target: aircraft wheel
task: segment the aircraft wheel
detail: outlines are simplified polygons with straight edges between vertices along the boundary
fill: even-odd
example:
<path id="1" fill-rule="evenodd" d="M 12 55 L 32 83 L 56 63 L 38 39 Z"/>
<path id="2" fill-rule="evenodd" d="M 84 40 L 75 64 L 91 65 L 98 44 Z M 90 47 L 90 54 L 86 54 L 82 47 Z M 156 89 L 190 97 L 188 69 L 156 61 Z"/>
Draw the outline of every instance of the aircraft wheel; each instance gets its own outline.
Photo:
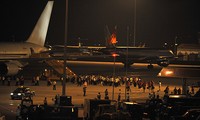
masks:
<path id="1" fill-rule="evenodd" d="M 123 63 L 124 65 L 125 70 L 127 67 L 127 69 L 131 68 L 131 65 L 133 65 L 133 62 L 124 63 L 126 62 Z"/>
<path id="2" fill-rule="evenodd" d="M 153 69 L 153 65 L 148 65 L 147 68 L 149 69 Z"/>

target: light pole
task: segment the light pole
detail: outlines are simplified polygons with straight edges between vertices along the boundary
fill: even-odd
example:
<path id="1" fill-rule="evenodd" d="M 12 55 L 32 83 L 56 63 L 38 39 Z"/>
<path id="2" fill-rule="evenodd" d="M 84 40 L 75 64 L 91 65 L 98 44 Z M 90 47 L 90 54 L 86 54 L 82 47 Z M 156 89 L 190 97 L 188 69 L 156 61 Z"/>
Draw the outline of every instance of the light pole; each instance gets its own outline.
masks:
<path id="1" fill-rule="evenodd" d="M 125 67 L 126 71 L 126 78 L 127 78 L 127 74 L 128 70 L 127 72 L 128 66 L 128 54 L 129 40 L 129 26 L 127 26 L 127 41 L 126 45 L 127 43 L 126 48 L 126 65 L 125 63 L 126 67 L 125 65 L 126 69 Z M 125 82 L 125 101 L 127 97 L 126 95 L 127 93 L 127 88 L 126 90 L 127 86 L 127 80 Z"/>
<path id="2" fill-rule="evenodd" d="M 135 4 L 134 2 L 134 37 L 133 35 L 134 39 L 134 48 L 136 45 L 136 0 L 134 0 Z"/>
<path id="3" fill-rule="evenodd" d="M 66 71 L 67 63 L 66 59 L 67 55 L 66 53 L 67 39 L 68 29 L 67 31 L 68 25 L 67 27 L 68 21 L 68 0 L 66 0 L 66 4 L 65 8 L 66 6 L 65 11 L 65 24 L 64 39 L 64 60 L 63 75 L 63 80 L 62 91 L 62 95 L 65 96 L 66 94 L 66 75 L 67 77 Z"/>
<path id="4" fill-rule="evenodd" d="M 114 100 L 114 89 L 115 75 L 115 63 L 117 54 L 116 53 L 112 54 L 112 55 L 114 59 L 113 72 L 113 79 L 112 88 L 113 86 L 112 91 L 112 100 Z"/>

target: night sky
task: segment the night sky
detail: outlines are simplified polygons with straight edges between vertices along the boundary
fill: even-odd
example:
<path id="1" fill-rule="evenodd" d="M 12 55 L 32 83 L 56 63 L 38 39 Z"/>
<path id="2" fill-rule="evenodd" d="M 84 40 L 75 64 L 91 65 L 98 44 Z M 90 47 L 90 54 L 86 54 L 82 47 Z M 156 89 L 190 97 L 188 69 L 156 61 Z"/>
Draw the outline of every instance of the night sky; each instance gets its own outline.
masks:
<path id="1" fill-rule="evenodd" d="M 191 43 L 198 44 L 197 33 L 200 32 L 200 4 L 199 0 L 137 0 L 136 17 L 136 45 L 143 43 L 150 47 L 162 47 L 165 42 L 172 44 L 174 43 L 175 36 L 178 36 L 178 43 Z M 117 35 L 118 45 L 126 45 L 127 35 L 127 26 L 130 27 L 129 45 L 133 45 L 134 23 L 134 0 L 69 0 L 68 36 L 68 45 L 78 45 L 78 37 L 84 45 L 99 45 L 97 44 L 105 45 L 105 26 L 108 25 L 110 32 L 114 32 L 114 27 L 117 26 Z M 0 5 L 1 18 L 0 27 L 1 30 L 0 35 L 0 41 L 23 41 L 27 39 L 47 2 L 46 0 L 3 0 Z M 64 22 L 65 0 L 57 0 L 54 5 L 52 17 L 49 28 L 47 39 L 48 44 L 52 45 L 64 43 Z"/>

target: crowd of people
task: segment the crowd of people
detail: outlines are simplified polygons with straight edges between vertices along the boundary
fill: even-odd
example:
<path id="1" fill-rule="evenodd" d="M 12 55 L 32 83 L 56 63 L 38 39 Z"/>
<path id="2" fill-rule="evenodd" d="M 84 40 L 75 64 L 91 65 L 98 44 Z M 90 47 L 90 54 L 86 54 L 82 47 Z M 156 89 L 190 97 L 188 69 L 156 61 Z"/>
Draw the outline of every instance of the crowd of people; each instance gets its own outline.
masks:
<path id="1" fill-rule="evenodd" d="M 131 86 L 135 86 L 134 87 L 139 89 L 143 89 L 143 93 L 144 91 L 145 93 L 147 88 L 149 91 L 149 93 L 153 93 L 155 88 L 155 84 L 157 84 L 158 88 L 157 92 L 159 92 L 161 90 L 161 86 L 162 84 L 160 80 L 158 83 L 154 83 L 154 81 L 153 80 L 149 81 L 145 81 L 140 78 L 141 77 L 129 76 L 115 76 L 115 77 L 107 75 L 108 76 L 98 75 L 80 75 L 78 76 L 67 76 L 66 81 L 67 82 L 72 82 L 70 83 L 75 84 L 78 86 L 83 86 L 83 96 L 86 96 L 86 90 L 88 85 L 97 85 L 108 86 L 112 86 L 114 85 L 116 87 L 123 85 L 125 85 L 127 90 L 131 92 Z M 0 77 L 0 81 L 1 85 L 6 85 L 10 86 L 11 82 L 11 81 L 15 81 L 15 85 L 18 86 L 23 86 L 25 81 L 23 75 L 22 76 L 14 77 L 6 77 L 2 76 Z M 169 93 L 169 87 L 168 85 L 164 91 L 166 95 L 167 94 L 182 94 L 182 92 L 181 88 L 177 88 L 175 87 L 171 93 Z M 57 80 L 52 80 L 48 77 L 45 77 L 47 82 L 47 86 L 53 86 L 53 90 L 57 90 L 56 89 Z M 39 86 L 40 78 L 42 77 L 38 76 L 34 76 L 31 81 L 32 85 Z M 191 93 L 194 94 L 194 89 L 192 86 L 191 88 L 187 88 L 187 93 Z M 57 81 L 63 82 L 63 78 L 61 78 Z"/>
<path id="2" fill-rule="evenodd" d="M 25 81 L 24 82 L 24 77 L 23 76 L 15 77 L 10 77 L 0 76 L 0 79 L 1 85 L 5 85 L 10 86 L 11 85 L 11 81 L 15 81 L 15 86 L 23 86 Z"/>
<path id="3" fill-rule="evenodd" d="M 90 85 L 110 86 L 118 87 L 124 85 L 126 86 L 126 90 L 130 92 L 127 96 L 127 100 L 129 101 L 129 96 L 133 91 L 130 89 L 133 88 L 142 89 L 144 93 L 145 91 L 146 93 L 146 89 L 148 89 L 149 96 L 149 100 L 156 99 L 160 99 L 159 93 L 160 91 L 164 92 L 164 96 L 163 98 L 169 95 L 170 94 L 177 95 L 181 95 L 183 91 L 182 89 L 175 86 L 176 87 L 170 89 L 170 86 L 166 86 L 165 90 L 161 89 L 162 84 L 161 80 L 156 83 L 152 80 L 148 81 L 144 81 L 142 78 L 133 76 L 117 76 L 113 77 L 113 76 L 93 75 L 80 75 L 78 76 L 67 76 L 66 82 L 70 82 L 78 87 L 83 87 L 83 97 L 86 96 L 87 92 L 87 87 Z M 0 85 L 10 86 L 11 85 L 11 81 L 16 83 L 12 85 L 18 86 L 22 86 L 26 83 L 23 76 L 19 76 L 14 78 L 10 77 L 5 77 L 1 76 L 0 79 Z M 47 82 L 47 86 L 52 86 L 53 90 L 56 90 L 56 86 L 57 82 L 63 82 L 63 77 L 58 80 L 52 80 L 48 77 L 46 77 L 45 81 Z M 110 91 L 105 87 L 103 98 L 100 91 L 96 94 L 96 99 L 110 99 L 109 96 Z M 39 86 L 40 84 L 40 76 L 36 76 L 32 78 L 31 83 L 31 84 L 35 86 Z M 194 87 L 189 85 L 186 89 L 186 93 L 187 95 L 194 94 Z M 59 94 L 52 99 L 54 101 L 55 105 L 59 104 L 60 98 Z M 121 89 L 119 89 L 119 91 L 117 101 L 121 101 Z M 48 105 L 47 101 L 47 97 L 44 97 L 44 105 Z M 200 90 L 196 92 L 199 92 L 200 94 Z M 156 85 L 156 89 L 155 91 L 155 87 Z"/>
<path id="4" fill-rule="evenodd" d="M 79 76 L 69 76 L 67 79 L 68 82 L 72 82 L 73 83 L 78 85 L 76 86 L 82 86 L 86 81 L 88 84 L 89 85 L 97 85 L 108 86 L 112 86 L 114 85 L 116 87 L 126 84 L 128 90 L 129 88 L 130 90 L 130 86 L 133 85 L 134 87 L 143 88 L 145 93 L 145 89 L 154 90 L 155 88 L 155 86 L 153 80 L 151 81 L 147 81 L 149 82 L 144 81 L 140 78 L 139 77 L 135 77 L 129 76 L 131 77 L 121 76 L 115 76 L 117 77 L 110 76 L 94 75 L 81 75 Z"/>

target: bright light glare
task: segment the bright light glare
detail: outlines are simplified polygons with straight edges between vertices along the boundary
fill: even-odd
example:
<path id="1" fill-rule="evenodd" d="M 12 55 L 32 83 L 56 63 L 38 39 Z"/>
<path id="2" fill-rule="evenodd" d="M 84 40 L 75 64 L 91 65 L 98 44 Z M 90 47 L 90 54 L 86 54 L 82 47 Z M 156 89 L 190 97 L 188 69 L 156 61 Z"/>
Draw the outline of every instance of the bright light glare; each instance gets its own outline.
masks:
<path id="1" fill-rule="evenodd" d="M 131 102 L 123 102 L 126 104 L 132 105 L 137 104 L 139 103 Z"/>
<path id="2" fill-rule="evenodd" d="M 173 71 L 166 71 L 165 74 L 168 75 L 173 74 Z"/>
<path id="3" fill-rule="evenodd" d="M 162 75 L 161 72 L 157 75 L 160 76 Z"/>
<path id="4" fill-rule="evenodd" d="M 172 96 L 170 97 L 172 98 L 180 98 L 180 96 L 176 95 Z"/>
<path id="5" fill-rule="evenodd" d="M 118 54 L 114 53 L 111 55 L 114 57 L 118 56 Z"/>

